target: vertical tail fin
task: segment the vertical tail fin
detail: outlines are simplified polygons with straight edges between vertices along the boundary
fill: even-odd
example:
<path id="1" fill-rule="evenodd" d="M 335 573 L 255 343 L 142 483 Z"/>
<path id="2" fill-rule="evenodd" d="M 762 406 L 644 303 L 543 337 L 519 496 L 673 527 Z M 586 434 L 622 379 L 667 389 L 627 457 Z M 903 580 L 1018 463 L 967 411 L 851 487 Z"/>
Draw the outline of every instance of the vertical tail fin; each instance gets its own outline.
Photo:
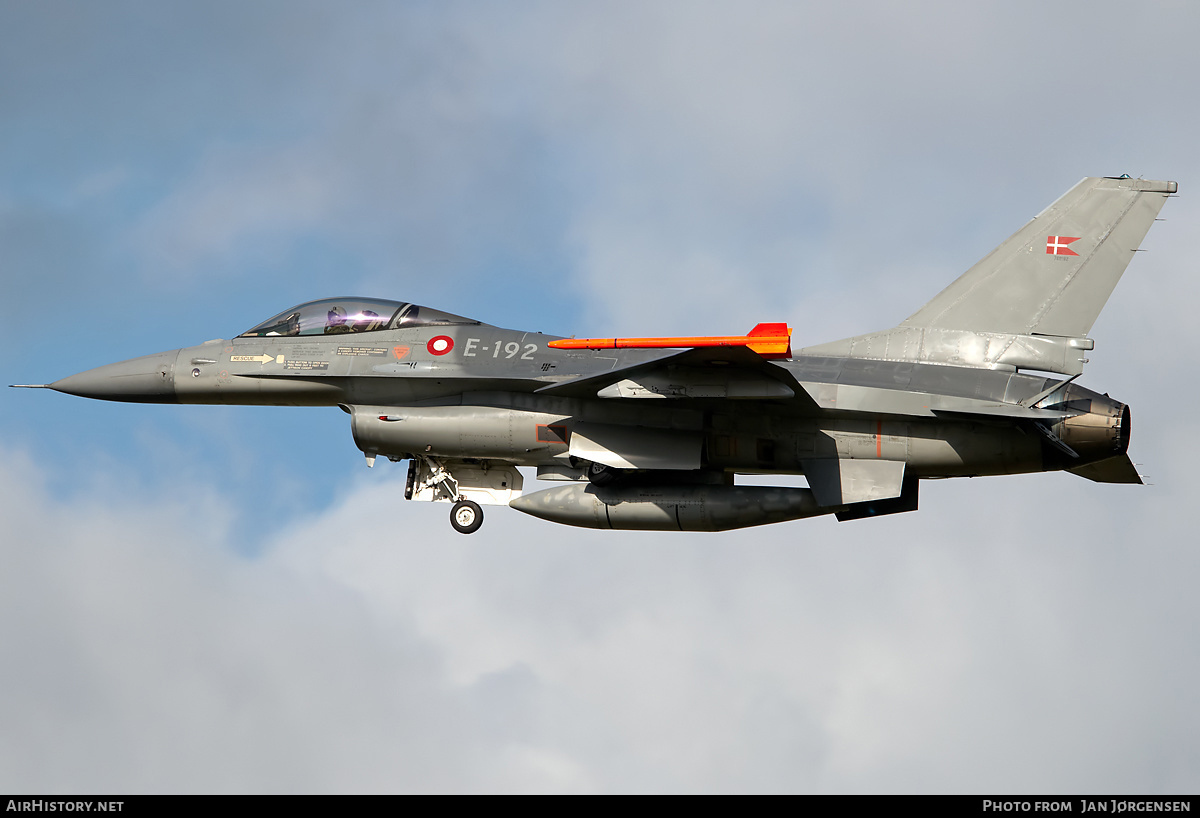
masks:
<path id="1" fill-rule="evenodd" d="M 1087 335 L 1167 198 L 1178 190 L 1176 182 L 1106 177 L 1084 179 L 902 323 L 892 329 L 807 348 L 801 354 L 944 363 L 965 366 L 1026 368 L 1072 375 L 1082 373 L 1082 351 L 1094 348 Z"/>
<path id="2" fill-rule="evenodd" d="M 900 325 L 999 333 L 1082 337 L 1089 331 L 1170 193 L 1176 193 L 1177 183 L 1119 178 L 1085 178 Z"/>

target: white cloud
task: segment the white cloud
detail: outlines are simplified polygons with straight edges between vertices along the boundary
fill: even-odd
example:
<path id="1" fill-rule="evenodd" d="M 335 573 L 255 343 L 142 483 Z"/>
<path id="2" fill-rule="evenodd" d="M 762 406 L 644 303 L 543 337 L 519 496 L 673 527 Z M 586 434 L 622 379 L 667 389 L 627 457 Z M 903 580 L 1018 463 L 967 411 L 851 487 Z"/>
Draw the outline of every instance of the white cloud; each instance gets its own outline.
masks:
<path id="1" fill-rule="evenodd" d="M 482 532 L 467 538 L 449 532 L 444 506 L 398 505 L 399 485 L 392 479 L 355 486 L 336 509 L 282 526 L 258 560 L 238 556 L 225 527 L 227 500 L 177 487 L 169 493 L 116 499 L 111 491 L 56 501 L 39 488 L 39 467 L 10 455 L 2 470 L 5 571 L 0 636 L 6 654 L 2 786 L 36 791 L 669 790 L 906 791 L 1185 791 L 1195 787 L 1197 713 L 1187 681 L 1197 670 L 1185 636 L 1196 624 L 1186 579 L 1198 567 L 1182 533 L 1153 526 L 1154 537 L 1134 545 L 1124 537 L 1154 518 L 1155 505 L 1121 493 L 1126 524 L 1110 532 L 1104 490 L 1065 475 L 929 486 L 920 514 L 842 525 L 825 519 L 715 536 L 603 533 L 557 527 L 494 508 Z"/>
<path id="2" fill-rule="evenodd" d="M 1039 25 L 1030 29 L 1028 8 L 935 3 L 919 13 L 882 3 L 822 7 L 766 2 L 747 9 L 719 4 L 607 4 L 603 9 L 537 4 L 501 8 L 451 7 L 440 15 L 398 6 L 298 27 L 302 37 L 281 36 L 269 56 L 275 72 L 296 71 L 297 85 L 269 81 L 274 74 L 238 70 L 263 59 L 235 42 L 229 70 L 214 80 L 263 106 L 255 127 L 216 128 L 185 163 L 181 181 L 150 209 L 128 241 L 150 271 L 171 270 L 188 280 L 227 268 L 215 262 L 246 255 L 257 242 L 283 248 L 319 237 L 366 261 L 354 279 L 389 288 L 398 281 L 443 295 L 491 288 L 517 303 L 544 282 L 568 279 L 585 310 L 579 332 L 673 332 L 690 323 L 739 325 L 781 312 L 813 325 L 809 343 L 877 328 L 905 316 L 1083 174 L 1170 171 L 1129 165 L 1186 160 L 1189 144 L 1146 120 L 1117 113 L 1112 89 L 1144 95 L 1141 108 L 1170 107 L 1172 83 L 1158 81 L 1159 72 L 1193 73 L 1189 49 L 1177 42 L 1196 13 L 1185 9 L 1036 10 Z M 1093 43 L 1113 32 L 1167 37 L 1156 61 L 1134 61 L 1101 83 L 1077 83 L 1073 73 L 1097 60 Z M 887 308 L 854 301 L 859 320 L 830 317 L 827 304 L 861 288 L 880 295 Z"/>

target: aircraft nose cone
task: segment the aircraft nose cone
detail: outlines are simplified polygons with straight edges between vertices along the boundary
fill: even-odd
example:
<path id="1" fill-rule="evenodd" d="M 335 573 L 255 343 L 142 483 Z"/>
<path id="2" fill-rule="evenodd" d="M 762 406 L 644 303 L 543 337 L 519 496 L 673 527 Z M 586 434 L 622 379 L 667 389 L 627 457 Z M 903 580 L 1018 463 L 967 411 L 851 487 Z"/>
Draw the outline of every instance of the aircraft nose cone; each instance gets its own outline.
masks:
<path id="1" fill-rule="evenodd" d="M 131 402 L 156 403 L 177 403 L 174 385 L 174 366 L 178 350 L 141 357 L 103 366 L 61 379 L 49 385 L 51 389 L 67 394 L 96 399 Z"/>

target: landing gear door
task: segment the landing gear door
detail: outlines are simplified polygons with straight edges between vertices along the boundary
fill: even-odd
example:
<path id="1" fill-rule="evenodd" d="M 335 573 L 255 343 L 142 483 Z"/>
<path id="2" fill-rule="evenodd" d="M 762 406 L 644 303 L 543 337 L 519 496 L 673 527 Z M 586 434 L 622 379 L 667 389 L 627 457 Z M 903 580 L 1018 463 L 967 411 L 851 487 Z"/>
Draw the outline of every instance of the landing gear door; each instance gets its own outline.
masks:
<path id="1" fill-rule="evenodd" d="M 464 461 L 421 457 L 411 460 L 405 494 L 406 499 L 441 502 L 456 502 L 461 499 L 470 500 L 481 505 L 505 505 L 522 494 L 523 478 L 518 469 L 506 463 L 485 461 L 468 463 Z"/>

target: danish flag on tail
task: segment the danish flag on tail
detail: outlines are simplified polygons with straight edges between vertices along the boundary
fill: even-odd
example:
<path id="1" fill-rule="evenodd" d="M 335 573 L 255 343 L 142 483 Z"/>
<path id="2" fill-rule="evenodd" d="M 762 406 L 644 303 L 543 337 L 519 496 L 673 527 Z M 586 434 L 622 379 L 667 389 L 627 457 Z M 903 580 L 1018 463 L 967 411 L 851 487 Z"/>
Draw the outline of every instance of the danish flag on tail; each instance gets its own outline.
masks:
<path id="1" fill-rule="evenodd" d="M 1051 236 L 1047 236 L 1046 253 L 1054 255 L 1077 256 L 1078 254 L 1066 246 L 1078 240 L 1081 237 Z"/>

